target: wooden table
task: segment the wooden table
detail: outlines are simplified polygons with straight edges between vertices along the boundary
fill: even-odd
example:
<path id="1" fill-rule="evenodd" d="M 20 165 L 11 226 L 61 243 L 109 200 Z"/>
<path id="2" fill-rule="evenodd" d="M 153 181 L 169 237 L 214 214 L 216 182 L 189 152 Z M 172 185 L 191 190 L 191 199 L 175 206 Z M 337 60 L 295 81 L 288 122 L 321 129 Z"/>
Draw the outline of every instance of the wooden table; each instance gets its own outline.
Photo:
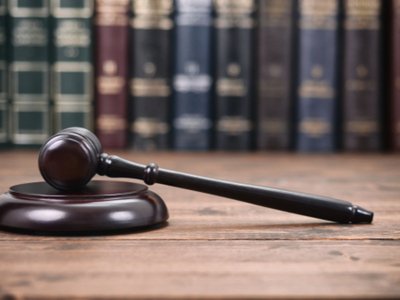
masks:
<path id="1" fill-rule="evenodd" d="M 156 162 L 162 167 L 218 178 L 327 195 L 348 200 L 375 212 L 373 225 L 341 225 L 255 206 L 236 201 L 160 185 L 151 188 L 163 197 L 169 208 L 170 218 L 167 226 L 154 230 L 102 236 L 36 236 L 0 231 L 0 295 L 6 299 L 43 298 L 71 299 L 76 298 L 106 299 L 113 298 L 170 298 L 344 298 L 348 299 L 383 298 L 400 298 L 400 155 L 311 155 L 262 153 L 240 154 L 212 153 L 189 154 L 185 153 L 137 153 L 125 151 L 116 154 L 141 163 Z M 37 170 L 36 151 L 1 151 L 0 188 L 4 192 L 12 185 L 41 179 Z"/>

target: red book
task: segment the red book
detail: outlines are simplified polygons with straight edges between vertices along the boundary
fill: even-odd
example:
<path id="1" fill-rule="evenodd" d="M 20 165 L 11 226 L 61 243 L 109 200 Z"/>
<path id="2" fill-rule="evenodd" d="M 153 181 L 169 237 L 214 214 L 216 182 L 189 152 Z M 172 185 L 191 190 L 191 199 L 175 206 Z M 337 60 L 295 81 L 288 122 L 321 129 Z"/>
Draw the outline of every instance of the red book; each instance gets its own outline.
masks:
<path id="1" fill-rule="evenodd" d="M 391 4 L 392 6 L 390 10 L 392 14 L 391 33 L 391 42 L 392 40 L 391 49 L 392 49 L 391 56 L 392 61 L 391 64 L 391 108 L 390 110 L 392 114 L 390 128 L 391 126 L 391 146 L 393 150 L 400 151 L 400 0 L 392 0 Z"/>
<path id="2" fill-rule="evenodd" d="M 127 142 L 127 101 L 128 51 L 129 21 L 129 0 L 96 0 L 95 35 L 95 46 L 96 58 L 95 62 L 96 72 L 96 82 L 95 86 L 96 92 L 95 104 L 96 108 L 96 133 L 104 147 L 115 148 L 122 148 L 126 146 Z"/>

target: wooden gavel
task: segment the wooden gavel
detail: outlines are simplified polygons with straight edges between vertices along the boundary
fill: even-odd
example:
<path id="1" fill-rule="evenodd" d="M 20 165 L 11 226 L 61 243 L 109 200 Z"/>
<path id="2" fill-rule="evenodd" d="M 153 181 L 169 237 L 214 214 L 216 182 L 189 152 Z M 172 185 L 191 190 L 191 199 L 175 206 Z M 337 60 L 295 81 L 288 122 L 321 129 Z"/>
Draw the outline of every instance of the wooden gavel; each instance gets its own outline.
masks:
<path id="1" fill-rule="evenodd" d="M 42 147 L 39 154 L 39 169 L 46 182 L 55 188 L 63 191 L 78 190 L 84 187 L 95 174 L 104 175 L 111 177 L 124 177 L 141 179 L 148 185 L 159 183 L 235 199 L 241 201 L 257 205 L 341 223 L 372 223 L 373 213 L 349 202 L 326 197 L 271 188 L 218 180 L 159 168 L 156 164 L 143 165 L 131 162 L 115 156 L 102 153 L 102 147 L 100 142 L 94 134 L 88 130 L 83 128 L 74 127 L 65 129 L 50 137 Z"/>

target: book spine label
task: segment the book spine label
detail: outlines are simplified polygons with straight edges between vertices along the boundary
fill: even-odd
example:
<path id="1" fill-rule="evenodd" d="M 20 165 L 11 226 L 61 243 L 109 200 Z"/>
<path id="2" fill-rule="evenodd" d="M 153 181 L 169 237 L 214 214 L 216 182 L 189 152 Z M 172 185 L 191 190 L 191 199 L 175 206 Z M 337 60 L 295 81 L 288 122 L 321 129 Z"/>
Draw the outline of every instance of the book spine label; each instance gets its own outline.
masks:
<path id="1" fill-rule="evenodd" d="M 259 22 L 258 35 L 258 80 L 257 84 L 258 94 L 258 106 L 257 145 L 258 149 L 266 149 L 285 150 L 289 149 L 290 143 L 290 132 L 292 97 L 292 77 L 293 61 L 292 57 L 293 49 L 293 14 L 294 2 L 291 0 L 260 0 L 258 9 L 259 11 L 258 18 Z"/>
<path id="2" fill-rule="evenodd" d="M 381 95 L 381 86 L 380 82 L 381 74 L 381 38 L 380 34 L 381 24 L 381 1 L 377 0 L 367 0 L 361 1 L 349 0 L 344 3 L 345 20 L 344 21 L 344 42 L 345 46 L 344 55 L 343 111 L 343 146 L 345 150 L 368 151 L 380 150 L 382 144 L 380 115 L 382 110 Z"/>
<path id="3" fill-rule="evenodd" d="M 392 24 L 391 33 L 392 37 L 391 52 L 391 58 L 392 62 L 391 65 L 392 69 L 391 76 L 391 105 L 390 107 L 392 116 L 390 125 L 391 129 L 391 148 L 397 151 L 400 151 L 400 38 L 399 34 L 400 30 L 400 0 L 393 0 L 391 9 L 392 15 Z"/>
<path id="4" fill-rule="evenodd" d="M 0 145 L 6 145 L 8 142 L 8 104 L 6 83 L 7 73 L 6 41 L 7 37 L 6 32 L 6 0 L 1 0 L 0 3 Z"/>
<path id="5" fill-rule="evenodd" d="M 216 71 L 216 85 L 215 89 L 216 115 L 216 148 L 220 150 L 249 150 L 252 145 L 252 136 L 254 125 L 252 118 L 254 101 L 252 96 L 253 84 L 253 67 L 252 63 L 253 53 L 253 47 L 255 22 L 253 14 L 255 6 L 253 1 L 248 0 L 242 1 L 229 1 L 215 0 L 216 17 L 215 21 Z"/>
<path id="6" fill-rule="evenodd" d="M 97 0 L 95 24 L 96 60 L 96 132 L 99 139 L 104 147 L 123 148 L 127 145 L 127 100 L 128 96 L 127 87 L 128 65 L 129 15 L 130 6 L 128 0 Z"/>
<path id="7" fill-rule="evenodd" d="M 171 33 L 173 26 L 173 21 L 171 15 L 173 8 L 173 0 L 155 0 L 151 1 L 133 0 L 132 3 L 134 16 L 131 22 L 132 33 L 131 44 L 132 53 L 131 58 L 131 68 L 132 72 L 129 84 L 129 88 L 131 101 L 130 122 L 129 130 L 131 134 L 130 142 L 135 149 L 148 150 L 154 149 L 155 150 L 167 149 L 169 147 L 170 123 L 170 107 L 171 85 L 170 81 L 171 73 L 171 53 L 170 49 L 171 43 Z"/>
<path id="8" fill-rule="evenodd" d="M 337 95 L 336 91 L 337 87 L 338 57 L 337 45 L 338 33 L 338 0 L 332 0 L 320 1 L 318 0 L 300 0 L 299 5 L 299 26 L 298 41 L 299 45 L 298 62 L 298 73 L 296 93 L 297 93 L 297 150 L 301 151 L 320 152 L 329 152 L 335 150 L 335 136 Z"/>
<path id="9" fill-rule="evenodd" d="M 48 1 L 43 0 L 41 1 L 8 1 L 9 23 L 10 28 L 9 57 L 10 64 L 9 69 L 9 96 L 12 102 L 11 107 L 11 141 L 17 145 L 29 145 L 40 144 L 47 138 L 51 131 L 50 120 L 49 97 L 49 36 L 48 32 L 49 24 L 49 8 Z"/>
<path id="10" fill-rule="evenodd" d="M 210 130 L 212 125 L 211 116 L 211 92 L 212 82 L 211 59 L 212 7 L 212 0 L 193 0 L 189 1 L 181 0 L 176 1 L 176 14 L 175 21 L 176 25 L 175 34 L 174 60 L 173 93 L 173 145 L 175 150 L 206 150 L 210 149 L 211 134 Z"/>
<path id="11" fill-rule="evenodd" d="M 91 24 L 93 12 L 93 0 L 80 0 L 67 2 L 55 1 L 51 1 L 51 12 L 53 27 L 51 38 L 52 40 L 52 68 L 51 85 L 52 89 L 51 93 L 54 101 L 55 123 L 55 131 L 74 126 L 83 127 L 90 129 L 92 128 L 92 102 L 93 94 L 92 90 L 93 82 L 92 51 L 92 47 Z"/>

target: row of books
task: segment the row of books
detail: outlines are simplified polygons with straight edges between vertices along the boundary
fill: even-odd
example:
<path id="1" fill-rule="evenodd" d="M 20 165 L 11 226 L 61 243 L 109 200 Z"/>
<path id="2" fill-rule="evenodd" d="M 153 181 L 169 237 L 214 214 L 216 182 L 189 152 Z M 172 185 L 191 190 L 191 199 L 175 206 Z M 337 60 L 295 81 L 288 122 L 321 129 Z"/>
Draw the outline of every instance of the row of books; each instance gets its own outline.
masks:
<path id="1" fill-rule="evenodd" d="M 400 0 L 155 0 L 33 0 L 29 1 L 3 0 L 0 4 L 0 81 L 0 142 L 17 145 L 40 144 L 48 135 L 65 127 L 78 126 L 94 129 L 104 146 L 118 148 L 132 147 L 143 150 L 253 150 L 289 150 L 329 152 L 338 150 L 376 151 L 388 148 L 400 150 Z"/>

